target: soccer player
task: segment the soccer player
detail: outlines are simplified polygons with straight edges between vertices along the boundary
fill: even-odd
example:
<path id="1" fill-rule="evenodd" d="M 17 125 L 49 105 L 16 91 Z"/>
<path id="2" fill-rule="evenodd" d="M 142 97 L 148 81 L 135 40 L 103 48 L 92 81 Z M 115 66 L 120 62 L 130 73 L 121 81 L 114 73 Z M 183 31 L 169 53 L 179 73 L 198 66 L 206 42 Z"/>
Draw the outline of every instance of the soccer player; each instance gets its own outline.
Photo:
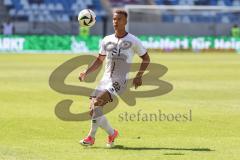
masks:
<path id="1" fill-rule="evenodd" d="M 99 126 L 108 133 L 108 137 L 107 146 L 112 147 L 115 139 L 118 135 L 118 131 L 115 129 L 113 129 L 109 122 L 102 112 L 102 107 L 107 103 L 112 101 L 112 97 L 119 94 L 123 92 L 126 87 L 127 81 L 127 75 L 130 69 L 130 65 L 134 54 L 137 54 L 142 60 L 139 70 L 132 82 L 136 90 L 136 88 L 142 85 L 142 78 L 143 74 L 147 67 L 150 61 L 150 59 L 146 49 L 144 48 L 139 39 L 125 30 L 125 26 L 127 23 L 127 17 L 128 15 L 126 11 L 121 9 L 113 10 L 113 25 L 115 33 L 111 35 L 104 37 L 102 41 L 98 57 L 96 59 L 88 69 L 79 75 L 79 80 L 82 81 L 85 79 L 88 74 L 96 70 L 103 62 L 106 57 L 106 63 L 104 75 L 95 91 L 91 94 L 91 101 L 90 105 L 92 121 L 90 131 L 87 137 L 80 141 L 80 144 L 86 146 L 94 144 L 96 132 Z"/>

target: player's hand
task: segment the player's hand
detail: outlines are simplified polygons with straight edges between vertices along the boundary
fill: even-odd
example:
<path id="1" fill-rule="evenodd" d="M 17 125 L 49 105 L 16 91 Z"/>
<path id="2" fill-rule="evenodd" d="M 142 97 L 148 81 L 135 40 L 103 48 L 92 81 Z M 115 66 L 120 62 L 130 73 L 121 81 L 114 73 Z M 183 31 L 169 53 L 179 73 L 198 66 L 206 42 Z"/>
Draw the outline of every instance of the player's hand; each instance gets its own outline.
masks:
<path id="1" fill-rule="evenodd" d="M 79 80 L 82 81 L 84 81 L 86 77 L 86 72 L 81 72 L 79 76 Z"/>
<path id="2" fill-rule="evenodd" d="M 137 76 L 137 78 L 136 76 L 133 80 L 133 85 L 135 88 L 136 89 L 140 86 L 142 85 L 142 77 Z"/>

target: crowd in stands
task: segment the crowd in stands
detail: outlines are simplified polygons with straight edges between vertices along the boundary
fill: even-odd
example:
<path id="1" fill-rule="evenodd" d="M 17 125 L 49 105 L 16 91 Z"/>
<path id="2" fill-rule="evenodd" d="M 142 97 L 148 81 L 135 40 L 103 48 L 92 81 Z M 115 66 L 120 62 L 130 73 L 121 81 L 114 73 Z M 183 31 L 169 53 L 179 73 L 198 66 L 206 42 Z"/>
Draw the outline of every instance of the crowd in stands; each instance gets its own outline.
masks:
<path id="1" fill-rule="evenodd" d="M 31 22 L 35 21 L 40 22 L 53 22 L 57 21 L 62 22 L 66 22 L 75 21 L 78 14 L 80 10 L 87 8 L 91 9 L 95 11 L 97 15 L 97 21 L 103 20 L 101 17 L 107 14 L 109 15 L 113 7 L 123 7 L 128 4 L 135 4 L 139 5 L 143 4 L 152 5 L 198 5 L 221 6 L 240 6 L 240 0 L 4 0 L 4 4 L 6 7 L 11 18 L 18 21 L 27 21 Z M 179 16 L 168 14 L 162 15 L 161 19 L 166 22 L 175 22 L 182 21 L 186 23 L 195 22 L 202 22 L 227 23 L 231 22 L 235 23 L 240 21 L 239 19 L 240 15 L 238 13 L 237 15 L 231 14 L 215 15 L 210 13 L 205 15 L 205 19 L 201 14 L 201 16 L 191 15 L 183 15 Z"/>

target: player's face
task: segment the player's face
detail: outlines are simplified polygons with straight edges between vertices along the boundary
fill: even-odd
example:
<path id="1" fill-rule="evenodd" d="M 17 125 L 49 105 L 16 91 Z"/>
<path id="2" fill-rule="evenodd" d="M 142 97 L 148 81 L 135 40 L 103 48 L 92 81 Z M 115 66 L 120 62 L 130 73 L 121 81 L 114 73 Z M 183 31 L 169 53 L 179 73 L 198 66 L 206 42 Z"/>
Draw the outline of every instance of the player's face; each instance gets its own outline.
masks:
<path id="1" fill-rule="evenodd" d="M 113 18 L 113 26 L 115 31 L 121 30 L 125 30 L 125 25 L 127 24 L 127 20 L 125 16 L 122 14 L 114 13 Z"/>

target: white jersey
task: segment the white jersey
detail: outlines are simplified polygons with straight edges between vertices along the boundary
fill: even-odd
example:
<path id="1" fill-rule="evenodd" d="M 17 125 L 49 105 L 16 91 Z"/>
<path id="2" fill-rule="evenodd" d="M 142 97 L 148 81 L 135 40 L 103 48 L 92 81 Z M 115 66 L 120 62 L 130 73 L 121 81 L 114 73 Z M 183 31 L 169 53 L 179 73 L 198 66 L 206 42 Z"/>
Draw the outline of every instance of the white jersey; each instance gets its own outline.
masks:
<path id="1" fill-rule="evenodd" d="M 107 56 L 106 57 L 106 62 L 105 71 L 102 79 L 96 89 L 92 94 L 91 97 L 95 97 L 104 90 L 106 90 L 110 93 L 115 95 L 120 94 L 125 90 L 127 83 L 126 84 L 127 78 L 127 77 L 134 54 L 136 54 L 140 56 L 142 56 L 147 52 L 145 48 L 143 46 L 138 38 L 133 35 L 129 33 L 126 33 L 128 34 L 121 38 L 118 38 L 113 34 L 105 37 L 102 41 L 99 54 Z"/>
<path id="2" fill-rule="evenodd" d="M 147 52 L 138 38 L 133 35 L 129 33 L 126 33 L 128 34 L 121 38 L 117 38 L 114 34 L 107 36 L 103 39 L 100 48 L 100 52 L 98 52 L 102 55 L 106 55 L 106 62 L 105 71 L 103 76 L 103 80 L 111 79 L 112 81 L 116 80 L 120 82 L 122 82 L 126 81 L 128 73 L 130 69 L 130 65 L 131 65 L 134 54 L 137 54 L 138 56 L 142 56 Z"/>

